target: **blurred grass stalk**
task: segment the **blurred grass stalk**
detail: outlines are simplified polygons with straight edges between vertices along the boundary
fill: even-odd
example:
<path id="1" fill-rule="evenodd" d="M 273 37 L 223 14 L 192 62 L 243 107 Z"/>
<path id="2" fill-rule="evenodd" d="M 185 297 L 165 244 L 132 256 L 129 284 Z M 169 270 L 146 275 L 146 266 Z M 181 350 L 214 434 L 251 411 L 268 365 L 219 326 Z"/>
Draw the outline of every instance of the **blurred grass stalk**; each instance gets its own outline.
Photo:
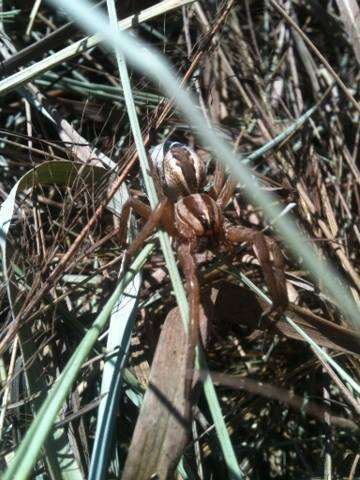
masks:
<path id="1" fill-rule="evenodd" d="M 154 210 L 158 202 L 158 198 L 154 182 L 150 174 L 150 168 L 145 148 L 143 142 L 141 128 L 138 119 L 125 57 L 120 49 L 115 44 L 115 53 L 119 72 L 132 132 L 139 158 L 142 175 L 146 191 L 151 206 Z M 224 421 L 223 416 L 213 383 L 208 372 L 205 356 L 199 357 L 200 351 L 199 346 L 196 350 L 197 356 L 197 365 L 207 373 L 204 380 L 204 390 L 221 446 L 229 473 L 229 478 L 234 479 L 240 479 L 242 476 L 230 438 Z M 160 243 L 170 277 L 176 300 L 180 310 L 183 322 L 186 329 L 189 323 L 189 311 L 188 304 L 185 292 L 172 248 L 169 236 L 165 231 L 160 230 L 159 235 Z M 115 31 L 119 30 L 116 10 L 114 0 L 107 0 L 107 3 L 111 26 Z M 103 478 L 107 467 L 104 457 L 104 462 L 99 467 L 99 476 L 93 478 Z M 97 455 L 93 451 L 93 460 Z"/>
<path id="2" fill-rule="evenodd" d="M 114 29 L 103 14 L 91 10 L 89 3 L 84 0 L 47 0 L 57 8 L 62 7 L 81 27 L 89 32 L 100 34 L 104 42 L 112 51 L 117 48 L 121 50 L 130 64 L 135 68 L 158 84 L 167 95 L 174 100 L 178 108 L 193 127 L 204 146 L 208 147 L 219 161 L 227 167 L 236 180 L 246 185 L 245 194 L 250 201 L 263 209 L 270 223 L 277 216 L 276 229 L 286 241 L 287 246 L 296 256 L 302 257 L 307 267 L 314 277 L 328 290 L 343 313 L 347 321 L 356 328 L 360 328 L 360 320 L 359 309 L 351 296 L 349 288 L 332 267 L 325 259 L 320 259 L 316 251 L 312 248 L 310 239 L 304 236 L 297 227 L 290 215 L 280 217 L 280 208 L 274 205 L 275 198 L 269 193 L 261 190 L 239 155 L 234 154 L 230 146 L 223 141 L 216 133 L 214 129 L 208 127 L 197 107 L 195 99 L 188 93 L 181 89 L 171 66 L 164 57 L 142 41 L 127 32 Z"/>

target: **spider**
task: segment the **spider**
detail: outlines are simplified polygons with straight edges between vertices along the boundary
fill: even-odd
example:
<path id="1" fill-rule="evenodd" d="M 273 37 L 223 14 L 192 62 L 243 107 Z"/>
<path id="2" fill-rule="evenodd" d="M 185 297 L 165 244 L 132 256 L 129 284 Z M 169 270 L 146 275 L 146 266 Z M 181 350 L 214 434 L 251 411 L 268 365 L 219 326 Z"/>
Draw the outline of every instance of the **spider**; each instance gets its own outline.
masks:
<path id="1" fill-rule="evenodd" d="M 274 313 L 278 315 L 284 312 L 288 302 L 284 270 L 284 259 L 278 244 L 258 230 L 241 226 L 234 226 L 223 216 L 223 211 L 232 197 L 236 185 L 230 178 L 226 180 L 221 167 L 216 167 L 213 188 L 207 193 L 203 192 L 206 181 L 206 170 L 204 161 L 189 147 L 178 142 L 167 141 L 151 151 L 153 176 L 160 196 L 159 205 L 153 210 L 138 199 L 131 199 L 125 204 L 120 222 L 120 231 L 124 233 L 131 208 L 147 221 L 143 228 L 127 250 L 126 256 L 129 260 L 157 227 L 164 228 L 174 240 L 178 258 L 186 281 L 190 313 L 187 361 L 190 390 L 195 358 L 195 348 L 199 338 L 200 288 L 197 272 L 196 252 L 205 247 L 213 250 L 222 246 L 229 250 L 236 245 L 244 242 L 252 244 L 262 269 L 272 302 L 271 306 L 264 314 Z"/>

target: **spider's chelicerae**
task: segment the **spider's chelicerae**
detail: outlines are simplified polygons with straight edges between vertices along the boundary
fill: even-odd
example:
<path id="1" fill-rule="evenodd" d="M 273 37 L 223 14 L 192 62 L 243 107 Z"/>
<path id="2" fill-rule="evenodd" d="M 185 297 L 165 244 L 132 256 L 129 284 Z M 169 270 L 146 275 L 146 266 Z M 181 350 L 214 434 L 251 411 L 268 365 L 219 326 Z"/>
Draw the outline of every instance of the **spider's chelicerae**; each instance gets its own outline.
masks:
<path id="1" fill-rule="evenodd" d="M 131 199 L 124 208 L 121 227 L 124 232 L 129 212 L 131 208 L 148 221 L 127 251 L 127 257 L 131 258 L 158 225 L 165 229 L 174 240 L 179 261 L 186 281 L 190 311 L 190 320 L 188 350 L 188 368 L 193 368 L 195 346 L 198 340 L 200 301 L 200 288 L 197 273 L 197 264 L 195 255 L 205 239 L 208 247 L 224 246 L 229 248 L 244 242 L 251 243 L 262 269 L 272 302 L 271 306 L 266 313 L 282 314 L 288 303 L 284 269 L 284 260 L 281 250 L 275 241 L 257 230 L 241 226 L 234 226 L 223 216 L 223 211 L 233 195 L 235 186 L 231 179 L 225 180 L 222 168 L 216 168 L 213 187 L 209 193 L 202 192 L 206 181 L 206 170 L 204 161 L 189 147 L 181 143 L 168 141 L 154 148 L 151 153 L 154 175 L 157 184 L 163 190 L 159 204 L 154 211 L 138 199 Z"/>

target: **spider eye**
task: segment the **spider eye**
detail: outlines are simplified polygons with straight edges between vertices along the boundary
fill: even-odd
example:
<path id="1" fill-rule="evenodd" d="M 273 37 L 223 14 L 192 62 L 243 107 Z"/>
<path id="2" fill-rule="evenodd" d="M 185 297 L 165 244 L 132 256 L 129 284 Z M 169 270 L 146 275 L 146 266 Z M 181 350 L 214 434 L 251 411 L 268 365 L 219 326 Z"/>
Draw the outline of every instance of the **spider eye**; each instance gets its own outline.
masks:
<path id="1" fill-rule="evenodd" d="M 203 214 L 199 218 L 205 230 L 208 230 L 212 228 L 214 221 L 213 223 L 212 219 L 207 216 Z"/>

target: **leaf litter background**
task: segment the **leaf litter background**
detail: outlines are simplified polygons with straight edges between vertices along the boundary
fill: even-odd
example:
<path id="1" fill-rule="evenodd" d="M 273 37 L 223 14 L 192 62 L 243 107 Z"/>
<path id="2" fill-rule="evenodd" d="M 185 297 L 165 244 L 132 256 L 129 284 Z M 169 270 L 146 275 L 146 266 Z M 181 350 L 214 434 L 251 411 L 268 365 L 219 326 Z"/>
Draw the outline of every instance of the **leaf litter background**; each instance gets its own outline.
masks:
<path id="1" fill-rule="evenodd" d="M 340 274 L 349 282 L 355 301 L 359 303 L 359 112 L 334 82 L 330 73 L 270 2 L 234 2 L 225 22 L 222 15 L 228 3 L 212 2 L 191 4 L 134 28 L 139 35 L 161 50 L 176 67 L 180 79 L 192 68 L 187 85 L 197 95 L 199 107 L 237 151 L 247 155 L 268 142 L 310 108 L 332 87 L 310 121 L 276 150 L 251 165 L 263 187 L 276 193 L 278 203 L 295 211 L 299 227 L 308 233 L 320 256 L 331 259 Z M 234 449 L 244 474 L 251 478 L 310 478 L 333 474 L 334 478 L 353 478 L 358 471 L 358 400 L 322 365 L 307 344 L 293 338 L 297 336 L 283 320 L 275 326 L 260 322 L 261 302 L 242 275 L 264 290 L 263 276 L 250 248 L 241 248 L 234 257 L 199 255 L 200 273 L 204 295 L 217 297 L 211 320 L 207 358 L 212 371 Z M 29 89 L 8 93 L 2 98 L 0 155 L 2 161 L 1 194 L 3 201 L 22 175 L 45 161 L 67 160 L 100 165 L 101 161 L 91 150 L 95 147 L 114 162 L 119 173 L 125 169 L 135 152 L 115 62 L 100 46 L 57 67 L 35 79 L 32 85 L 44 95 L 44 104 L 57 120 L 54 124 L 26 100 Z M 114 289 L 123 251 L 118 240 L 118 213 L 105 212 L 75 252 L 66 269 L 30 311 L 16 341 L 20 326 L 13 323 L 3 276 L 2 303 L 2 374 L 4 405 L 1 416 L 2 470 L 6 467 L 31 422 L 35 401 L 46 393 L 30 387 L 28 373 L 35 364 L 44 388 L 54 382 L 82 337 Z M 15 308 L 24 310 L 105 197 L 109 176 L 100 180 L 96 175 L 88 185 L 73 179 L 66 185 L 37 185 L 19 194 L 7 242 L 11 253 L 10 282 L 17 292 Z M 158 249 L 145 265 L 125 386 L 129 394 L 121 393 L 107 478 L 114 478 L 122 471 L 138 412 L 129 390 L 141 392 L 147 381 L 162 322 L 175 304 L 163 258 Z M 359 87 L 359 11 L 356 3 L 319 2 L 287 2 L 281 5 L 321 52 L 357 99 Z M 309 276 L 300 258 L 286 257 L 286 272 L 292 307 L 288 313 L 358 381 L 359 334 L 350 331 L 336 306 Z M 64 406 L 59 420 L 81 476 L 87 478 L 96 424 L 105 338 L 100 337 Z M 1 24 L 9 39 L 1 51 L 6 75 L 66 45 L 47 39 L 42 50 L 33 47 L 28 57 L 14 54 L 60 28 L 68 20 L 42 3 L 27 36 L 32 2 L 15 2 L 5 6 Z M 196 135 L 173 108 L 155 125 L 165 107 L 161 93 L 143 77 L 131 72 L 134 97 L 145 136 L 150 125 L 157 128 L 150 131 L 152 144 L 171 138 L 190 144 L 207 160 L 210 185 L 214 168 L 210 152 L 196 143 Z M 228 475 L 205 400 L 201 395 L 195 413 L 193 438 L 184 451 L 183 467 L 191 478 L 220 478 Z M 271 232 L 271 226 L 264 224 L 262 213 L 244 200 L 241 184 L 226 212 L 231 221 Z M 135 162 L 125 179 L 131 194 L 145 200 L 138 166 Z M 121 17 L 152 4 L 129 2 Z M 47 469 L 47 463 L 40 459 L 33 474 L 34 479 Z M 74 27 L 65 41 L 72 42 L 84 36 Z M 74 129 L 64 143 L 65 126 L 59 121 L 66 121 Z M 220 18 L 220 26 L 208 34 Z M 32 352 L 24 365 L 28 350 Z"/>

